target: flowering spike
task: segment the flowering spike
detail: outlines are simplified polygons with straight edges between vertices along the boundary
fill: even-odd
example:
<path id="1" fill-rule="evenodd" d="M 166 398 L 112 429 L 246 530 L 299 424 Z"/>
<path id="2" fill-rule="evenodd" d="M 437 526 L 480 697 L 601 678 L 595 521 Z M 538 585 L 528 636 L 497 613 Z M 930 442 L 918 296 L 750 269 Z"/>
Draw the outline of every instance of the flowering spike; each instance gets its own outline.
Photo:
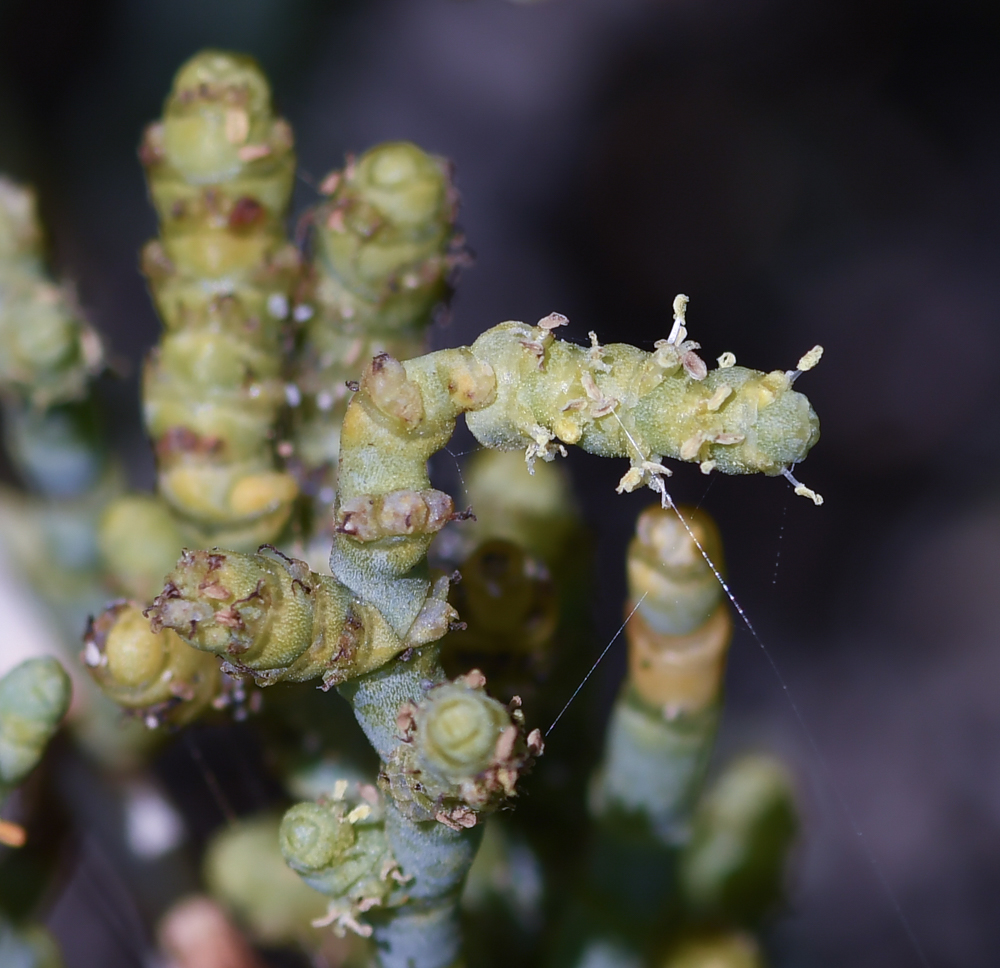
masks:
<path id="1" fill-rule="evenodd" d="M 160 490 L 192 542 L 247 547 L 275 538 L 287 520 L 298 489 L 293 477 L 276 469 L 271 436 L 286 395 L 281 362 L 281 332 L 299 269 L 298 251 L 288 243 L 283 226 L 293 181 L 295 160 L 289 124 L 272 113 L 268 82 L 252 59 L 218 51 L 203 51 L 185 64 L 177 74 L 161 120 L 147 128 L 140 152 L 160 223 L 160 238 L 145 246 L 142 263 L 166 329 L 160 344 L 147 361 L 143 385 L 145 422 L 156 446 Z"/>
<path id="2" fill-rule="evenodd" d="M 318 926 L 331 924 L 341 937 L 348 929 L 365 937 L 372 935 L 372 927 L 364 921 L 363 914 L 374 907 L 393 906 L 406 902 L 405 891 L 400 887 L 408 880 L 393 857 L 386 835 L 381 803 L 358 802 L 360 795 L 356 789 L 346 798 L 298 803 L 287 811 L 282 819 L 279 835 L 280 846 L 287 863 L 312 887 L 331 899 L 327 915 L 313 923 Z"/>
<path id="3" fill-rule="evenodd" d="M 297 383 L 302 405 L 296 408 L 297 454 L 308 469 L 326 468 L 324 479 L 331 490 L 335 484 L 340 427 L 347 404 L 349 381 L 357 380 L 368 361 L 384 352 L 400 360 L 419 355 L 425 348 L 427 332 L 434 310 L 449 298 L 456 269 L 465 262 L 464 247 L 453 226 L 458 203 L 447 162 L 407 142 L 389 142 L 371 148 L 340 171 L 332 172 L 321 185 L 327 197 L 311 215 L 314 250 L 311 272 L 294 313 L 303 324 Z"/>

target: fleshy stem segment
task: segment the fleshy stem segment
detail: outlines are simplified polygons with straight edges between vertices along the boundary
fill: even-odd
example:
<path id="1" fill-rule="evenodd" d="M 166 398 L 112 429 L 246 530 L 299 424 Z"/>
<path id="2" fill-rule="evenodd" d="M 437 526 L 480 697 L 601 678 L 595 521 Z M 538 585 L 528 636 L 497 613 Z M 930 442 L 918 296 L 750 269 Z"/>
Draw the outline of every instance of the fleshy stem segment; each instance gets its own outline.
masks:
<path id="1" fill-rule="evenodd" d="M 43 236 L 34 191 L 0 176 L 0 394 L 3 402 L 6 443 L 22 477 L 34 491 L 59 499 L 83 494 L 97 485 L 105 466 L 103 449 L 98 445 L 93 404 L 89 398 L 91 378 L 104 366 L 104 352 L 100 339 L 81 314 L 70 287 L 57 284 L 46 274 L 43 257 Z"/>
<path id="2" fill-rule="evenodd" d="M 404 360 L 425 352 L 428 328 L 436 309 L 450 297 L 454 275 L 465 258 L 462 240 L 453 227 L 459 198 L 451 183 L 449 163 L 407 142 L 390 142 L 376 146 L 326 176 L 319 187 L 325 198 L 311 213 L 312 258 L 292 316 L 302 325 L 290 401 L 295 409 L 295 448 L 304 470 L 315 477 L 310 483 L 324 508 L 333 503 L 341 425 L 349 396 L 347 382 L 356 381 L 367 362 L 382 352 Z"/>
<path id="3" fill-rule="evenodd" d="M 723 568 L 721 543 L 713 521 L 700 511 L 653 507 L 641 514 L 627 558 L 629 600 L 627 606 L 628 674 L 610 716 L 603 759 L 591 785 L 590 808 L 595 824 L 586 888 L 570 907 L 573 941 L 568 941 L 560 963 L 585 965 L 595 949 L 609 945 L 635 959 L 653 941 L 673 886 L 676 852 L 690 837 L 691 813 L 702 785 L 721 710 L 721 680 L 733 623 L 716 576 L 705 562 L 700 546 L 719 569 Z"/>
<path id="4" fill-rule="evenodd" d="M 299 267 L 299 256 L 283 230 L 296 166 L 290 126 L 273 114 L 268 81 L 251 58 L 207 50 L 188 61 L 177 74 L 161 120 L 147 128 L 140 151 L 160 225 L 160 238 L 146 245 L 141 261 L 166 331 L 147 363 L 143 386 L 145 422 L 157 452 L 160 493 L 174 511 L 187 542 L 246 549 L 276 538 L 287 520 L 298 489 L 292 476 L 275 469 L 274 427 L 285 398 L 281 350 L 282 331 Z"/>
<path id="5" fill-rule="evenodd" d="M 27 659 L 0 679 L 0 805 L 8 795 L 37 765 L 49 741 L 56 731 L 69 706 L 71 695 L 71 685 L 68 675 L 58 661 L 52 658 Z"/>
<path id="6" fill-rule="evenodd" d="M 0 679 L 0 808 L 14 788 L 18 786 L 38 764 L 68 709 L 72 691 L 69 676 L 57 660 L 47 657 L 30 659 L 15 667 Z M 62 962 L 56 942 L 41 925 L 29 922 L 15 925 L 8 920 L 5 912 L 0 912 L 0 959 L 4 965 L 23 965 L 32 968 L 61 968 Z M 21 824 L 5 819 L 0 821 L 0 849 L 22 847 L 27 841 L 27 832 Z M 14 883 L 19 890 L 27 878 Z M 30 895 L 29 886 L 24 888 Z"/>

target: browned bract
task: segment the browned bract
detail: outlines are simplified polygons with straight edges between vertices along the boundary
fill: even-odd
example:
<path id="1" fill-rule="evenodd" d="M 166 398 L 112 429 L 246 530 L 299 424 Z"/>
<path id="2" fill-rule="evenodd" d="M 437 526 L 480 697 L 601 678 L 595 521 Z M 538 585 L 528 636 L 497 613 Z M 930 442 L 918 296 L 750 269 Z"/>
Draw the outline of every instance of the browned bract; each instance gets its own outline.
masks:
<path id="1" fill-rule="evenodd" d="M 155 441 L 155 449 L 157 456 L 160 460 L 165 460 L 176 454 L 192 454 L 211 455 L 216 454 L 224 448 L 224 442 L 219 436 L 200 436 L 189 428 L 182 426 L 176 426 L 169 429 Z"/>
<path id="2" fill-rule="evenodd" d="M 402 364 L 387 353 L 381 353 L 373 358 L 370 364 L 364 370 L 360 384 L 360 391 L 367 392 L 374 406 L 387 416 L 400 420 L 409 427 L 415 427 L 424 418 L 424 407 L 419 388 L 416 383 L 409 380 Z"/>
<path id="3" fill-rule="evenodd" d="M 433 489 L 416 490 L 404 489 L 377 496 L 361 496 L 345 499 L 338 507 L 335 518 L 335 532 L 349 535 L 362 542 L 374 541 L 382 538 L 420 533 L 436 533 L 455 516 L 453 499 L 446 493 Z"/>

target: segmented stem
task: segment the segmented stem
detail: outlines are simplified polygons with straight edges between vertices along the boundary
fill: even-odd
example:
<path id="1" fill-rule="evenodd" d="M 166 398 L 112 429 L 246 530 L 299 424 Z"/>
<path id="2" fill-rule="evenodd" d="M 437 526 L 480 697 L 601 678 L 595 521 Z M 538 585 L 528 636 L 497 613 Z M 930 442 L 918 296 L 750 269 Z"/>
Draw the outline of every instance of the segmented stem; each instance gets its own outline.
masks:
<path id="1" fill-rule="evenodd" d="M 161 121 L 148 127 L 140 151 L 160 225 L 160 238 L 145 246 L 142 263 L 166 330 L 146 365 L 143 388 L 145 421 L 157 451 L 159 492 L 175 512 L 186 541 L 248 549 L 277 537 L 288 518 L 298 489 L 292 476 L 275 469 L 274 428 L 285 399 L 282 356 L 282 331 L 299 270 L 299 257 L 283 230 L 296 164 L 289 125 L 273 114 L 267 80 L 250 58 L 208 50 L 194 57 L 178 72 Z"/>

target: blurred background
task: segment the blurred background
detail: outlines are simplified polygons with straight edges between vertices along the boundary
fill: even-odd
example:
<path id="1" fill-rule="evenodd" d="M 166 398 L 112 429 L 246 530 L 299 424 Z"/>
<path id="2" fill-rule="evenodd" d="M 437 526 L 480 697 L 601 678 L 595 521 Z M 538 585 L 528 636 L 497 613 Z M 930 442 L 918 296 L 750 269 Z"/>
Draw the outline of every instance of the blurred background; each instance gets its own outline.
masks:
<path id="1" fill-rule="evenodd" d="M 57 271 L 75 281 L 89 317 L 107 337 L 124 375 L 102 388 L 135 484 L 152 486 L 152 461 L 138 421 L 136 372 L 159 327 L 137 268 L 137 250 L 156 231 L 135 149 L 142 126 L 157 115 L 177 65 L 205 44 L 251 52 L 270 74 L 280 109 L 296 129 L 300 159 L 299 209 L 316 198 L 314 185 L 350 151 L 404 137 L 456 161 L 465 231 L 476 256 L 434 345 L 463 344 L 502 319 L 535 320 L 556 309 L 570 317 L 572 338 L 651 344 L 668 333 L 673 295 L 689 294 L 688 326 L 709 360 L 728 350 L 749 367 L 788 368 L 815 342 L 827 347 L 822 364 L 799 383 L 821 415 L 823 438 L 799 475 L 827 500 L 817 509 L 779 480 L 708 479 L 686 466 L 670 482 L 675 499 L 706 507 L 722 524 L 732 589 L 760 637 L 738 631 L 732 653 L 721 751 L 769 747 L 794 764 L 806 820 L 788 907 L 777 929 L 781 964 L 894 968 L 992 965 L 1000 948 L 1000 655 L 995 608 L 1000 599 L 1000 421 L 994 418 L 1000 382 L 1000 7 L 968 0 L 573 0 L 0 0 L 0 169 L 38 187 Z M 71 968 L 138 964 L 122 880 L 94 859 L 70 875 L 50 914 Z M 607 642 L 620 623 L 625 543 L 648 494 L 614 497 L 622 467 L 575 454 L 568 460 L 597 543 L 596 638 Z M 613 650 L 588 689 L 608 706 L 621 675 L 624 655 Z M 80 905 L 96 881 L 107 899 L 105 923 Z M 24 615 L 5 614 L 5 627 L 20 636 Z M 447 455 L 437 469 L 444 481 L 456 472 Z M 456 454 L 475 446 L 467 436 L 451 447 Z"/>

